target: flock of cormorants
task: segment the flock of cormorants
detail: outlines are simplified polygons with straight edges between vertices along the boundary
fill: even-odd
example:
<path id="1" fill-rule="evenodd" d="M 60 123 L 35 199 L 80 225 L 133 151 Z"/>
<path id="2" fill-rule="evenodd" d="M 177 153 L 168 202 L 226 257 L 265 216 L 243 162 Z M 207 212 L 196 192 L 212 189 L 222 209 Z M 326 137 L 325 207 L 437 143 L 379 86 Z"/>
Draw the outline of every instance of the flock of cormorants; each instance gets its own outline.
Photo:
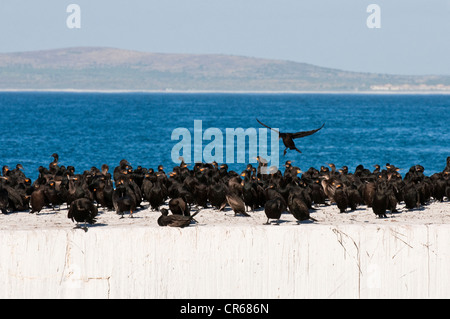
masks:
<path id="1" fill-rule="evenodd" d="M 340 213 L 356 210 L 361 204 L 371 208 L 377 217 L 384 218 L 387 211 L 395 212 L 402 201 L 407 209 L 413 209 L 426 205 L 433 200 L 442 202 L 450 199 L 450 157 L 448 157 L 445 169 L 430 176 L 425 176 L 423 165 L 413 165 L 403 178 L 396 166 L 388 164 L 383 168 L 378 165 L 372 171 L 359 164 L 352 174 L 345 166 L 338 170 L 333 163 L 318 170 L 312 167 L 303 172 L 290 161 L 286 161 L 283 172 L 278 169 L 268 174 L 261 174 L 262 168 L 267 165 L 264 160 L 258 157 L 258 166 L 249 165 L 240 173 L 229 170 L 227 164 L 209 163 L 196 163 L 190 168 L 183 160 L 166 175 L 162 164 L 155 169 L 138 166 L 134 169 L 127 160 L 121 160 L 110 174 L 108 165 L 104 164 L 100 169 L 94 167 L 80 174 L 75 172 L 74 166 L 59 166 L 59 155 L 55 153 L 48 167 L 39 167 L 39 177 L 33 182 L 23 174 L 21 163 L 13 169 L 3 166 L 0 178 L 0 209 L 3 214 L 25 211 L 38 214 L 45 206 L 60 210 L 61 205 L 67 205 L 68 217 L 78 225 L 95 224 L 99 207 L 114 211 L 123 218 L 126 212 L 132 218 L 134 212 L 147 202 L 151 209 L 162 212 L 157 221 L 160 226 L 187 227 L 202 208 L 212 207 L 217 210 L 222 210 L 228 205 L 236 215 L 249 216 L 248 212 L 260 208 L 264 210 L 268 225 L 272 219 L 277 225 L 283 212 L 291 213 L 299 223 L 306 220 L 316 220 L 309 214 L 320 205 L 335 205 Z M 197 210 L 191 215 L 192 207 Z M 161 207 L 167 203 L 168 209 Z"/>

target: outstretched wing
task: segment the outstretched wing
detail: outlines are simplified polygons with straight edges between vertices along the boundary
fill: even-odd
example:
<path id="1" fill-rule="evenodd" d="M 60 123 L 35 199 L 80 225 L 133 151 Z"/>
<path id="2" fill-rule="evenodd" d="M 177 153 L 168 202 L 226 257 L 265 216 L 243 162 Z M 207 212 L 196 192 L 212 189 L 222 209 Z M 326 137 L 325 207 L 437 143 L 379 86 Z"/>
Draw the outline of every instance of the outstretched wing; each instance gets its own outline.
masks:
<path id="1" fill-rule="evenodd" d="M 264 124 L 257 119 L 256 119 L 259 124 L 263 125 L 263 126 L 272 130 L 278 133 L 279 135 L 280 132 Z"/>
<path id="2" fill-rule="evenodd" d="M 311 135 L 315 133 L 323 128 L 325 124 L 324 124 L 319 128 L 314 130 L 298 132 L 296 133 L 292 133 L 292 137 L 293 139 L 305 137 Z"/>

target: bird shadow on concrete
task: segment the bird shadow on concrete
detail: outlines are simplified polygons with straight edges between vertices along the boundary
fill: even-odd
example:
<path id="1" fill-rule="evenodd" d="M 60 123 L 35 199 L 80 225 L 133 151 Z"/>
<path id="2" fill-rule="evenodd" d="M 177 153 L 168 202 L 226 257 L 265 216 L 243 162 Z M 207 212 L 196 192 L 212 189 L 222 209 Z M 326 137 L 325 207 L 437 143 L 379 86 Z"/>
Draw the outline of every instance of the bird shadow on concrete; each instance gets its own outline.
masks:
<path id="1" fill-rule="evenodd" d="M 271 220 L 267 225 L 267 223 L 263 223 L 263 225 L 270 226 L 277 226 L 285 223 L 289 223 L 292 221 L 279 219 L 278 222 L 278 224 L 275 220 Z"/>
<path id="2" fill-rule="evenodd" d="M 87 226 L 89 227 L 87 228 L 92 228 L 101 227 L 108 226 L 108 224 L 104 223 L 96 223 L 92 225 Z"/>
<path id="3" fill-rule="evenodd" d="M 300 221 L 298 224 L 298 225 L 303 224 L 311 224 L 318 223 L 312 220 L 302 220 L 304 221 Z"/>
<path id="4" fill-rule="evenodd" d="M 423 206 L 419 206 L 421 207 L 416 207 L 411 209 L 405 208 L 407 207 L 402 208 L 402 211 L 407 212 L 421 211 L 425 211 L 427 209 Z"/>
<path id="5" fill-rule="evenodd" d="M 33 213 L 37 216 L 51 215 L 55 215 L 61 213 L 60 211 L 56 211 L 44 212 L 41 211 L 40 213 Z"/>

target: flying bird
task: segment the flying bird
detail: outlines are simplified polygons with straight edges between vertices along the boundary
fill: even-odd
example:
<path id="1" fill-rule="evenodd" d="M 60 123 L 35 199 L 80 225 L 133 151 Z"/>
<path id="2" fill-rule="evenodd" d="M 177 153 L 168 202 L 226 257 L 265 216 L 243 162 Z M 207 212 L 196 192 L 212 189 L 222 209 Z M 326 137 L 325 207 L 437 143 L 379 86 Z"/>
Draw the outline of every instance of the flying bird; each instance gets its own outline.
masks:
<path id="1" fill-rule="evenodd" d="M 305 137 L 311 135 L 315 133 L 324 127 L 325 123 L 319 128 L 314 130 L 306 131 L 302 131 L 294 133 L 288 133 L 280 132 L 268 126 L 256 119 L 258 123 L 271 130 L 278 133 L 280 138 L 282 139 L 285 146 L 284 155 L 286 155 L 287 151 L 287 149 L 299 151 L 297 152 L 301 153 L 301 151 L 297 148 L 295 144 L 294 139 Z"/>

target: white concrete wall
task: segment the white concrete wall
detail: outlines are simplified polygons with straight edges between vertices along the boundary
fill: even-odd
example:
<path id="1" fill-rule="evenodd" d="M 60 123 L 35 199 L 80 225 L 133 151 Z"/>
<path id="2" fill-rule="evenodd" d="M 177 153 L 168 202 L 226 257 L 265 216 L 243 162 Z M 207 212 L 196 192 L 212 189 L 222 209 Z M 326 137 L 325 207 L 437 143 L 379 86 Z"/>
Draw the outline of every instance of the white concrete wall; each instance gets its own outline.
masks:
<path id="1" fill-rule="evenodd" d="M 351 225 L 334 226 L 315 224 L 304 224 L 299 226 L 291 225 L 246 227 L 196 226 L 183 229 L 147 227 L 129 228 L 95 227 L 86 232 L 71 229 L 60 230 L 0 231 L 0 298 L 245 298 L 450 298 L 450 225 L 413 225 L 409 226 Z"/>

